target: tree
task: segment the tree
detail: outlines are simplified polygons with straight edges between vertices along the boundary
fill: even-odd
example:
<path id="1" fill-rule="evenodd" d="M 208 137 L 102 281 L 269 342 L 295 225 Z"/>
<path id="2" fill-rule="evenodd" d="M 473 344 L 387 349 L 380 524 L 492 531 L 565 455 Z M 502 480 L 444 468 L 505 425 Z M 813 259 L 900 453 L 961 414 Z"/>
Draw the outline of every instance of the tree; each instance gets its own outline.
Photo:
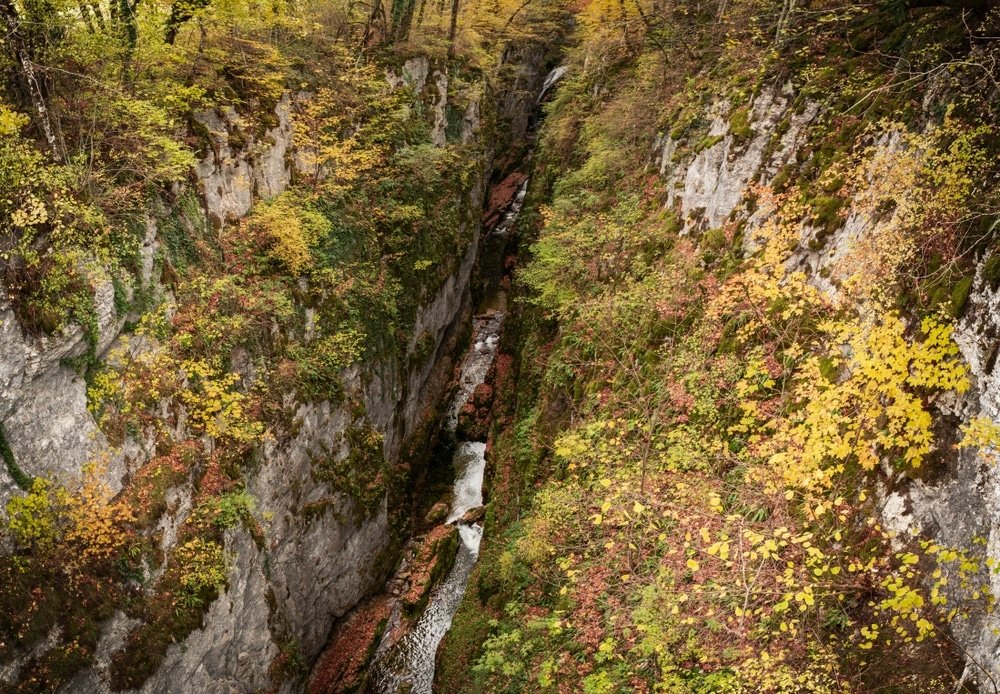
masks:
<path id="1" fill-rule="evenodd" d="M 49 113 L 43 88 L 43 83 L 35 64 L 35 48 L 22 31 L 22 20 L 12 0 L 0 0 L 0 13 L 7 31 L 6 44 L 14 62 L 20 68 L 15 77 L 21 89 L 29 98 L 33 107 L 35 120 L 42 133 L 53 158 L 60 162 L 64 159 L 63 148 L 59 144 Z"/>
<path id="2" fill-rule="evenodd" d="M 194 16 L 196 12 L 208 6 L 208 0 L 176 0 L 172 3 L 170 14 L 166 23 L 165 40 L 168 44 L 174 44 L 179 30 L 182 25 Z M 127 0 L 121 0 L 123 4 L 128 5 Z"/>

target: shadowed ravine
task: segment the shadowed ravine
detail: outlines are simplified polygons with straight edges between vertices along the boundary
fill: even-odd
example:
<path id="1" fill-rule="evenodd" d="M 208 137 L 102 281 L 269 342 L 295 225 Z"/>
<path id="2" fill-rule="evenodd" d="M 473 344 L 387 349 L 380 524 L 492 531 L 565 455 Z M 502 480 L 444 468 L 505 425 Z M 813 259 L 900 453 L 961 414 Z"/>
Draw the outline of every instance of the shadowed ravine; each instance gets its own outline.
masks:
<path id="1" fill-rule="evenodd" d="M 483 531 L 481 523 L 465 523 L 460 520 L 468 511 L 483 506 L 483 481 L 486 462 L 486 444 L 482 442 L 457 440 L 451 462 L 454 472 L 453 495 L 447 522 L 457 524 L 460 540 L 453 566 L 444 581 L 433 589 L 426 608 L 410 631 L 397 641 L 392 641 L 392 628 L 387 629 L 372 661 L 369 689 L 384 694 L 394 694 L 400 691 L 430 694 L 433 685 L 437 650 L 449 628 L 463 598 L 470 575 L 478 557 Z M 475 389 L 485 382 L 499 345 L 507 299 L 505 291 L 495 290 L 487 295 L 482 303 L 482 312 L 474 318 L 471 344 L 463 360 L 454 395 L 445 413 L 442 428 L 446 436 L 454 437 L 458 428 L 460 411 L 472 399 Z M 528 182 L 525 178 L 497 224 L 484 235 L 484 247 L 504 248 L 515 225 L 526 197 Z M 566 72 L 557 68 L 550 73 L 538 98 L 538 103 Z M 398 604 L 393 615 L 398 618 Z"/>
<path id="2" fill-rule="evenodd" d="M 463 598 L 469 576 L 477 559 L 482 532 L 481 524 L 465 524 L 460 520 L 466 512 L 483 504 L 483 478 L 485 466 L 485 442 L 461 441 L 456 444 L 452 460 L 455 473 L 452 503 L 447 522 L 457 524 L 460 537 L 457 556 L 449 575 L 432 593 L 427 607 L 412 630 L 390 647 L 384 642 L 376 653 L 372 668 L 372 684 L 375 692 L 394 693 L 401 690 L 417 693 L 430 693 L 433 683 L 436 652 Z M 444 424 L 445 431 L 453 434 L 456 430 L 459 412 L 469 399 L 477 386 L 483 383 L 495 356 L 504 316 L 499 310 L 475 319 L 473 343 L 464 360 L 456 394 L 450 405 Z M 512 212 L 515 216 L 519 201 Z"/>

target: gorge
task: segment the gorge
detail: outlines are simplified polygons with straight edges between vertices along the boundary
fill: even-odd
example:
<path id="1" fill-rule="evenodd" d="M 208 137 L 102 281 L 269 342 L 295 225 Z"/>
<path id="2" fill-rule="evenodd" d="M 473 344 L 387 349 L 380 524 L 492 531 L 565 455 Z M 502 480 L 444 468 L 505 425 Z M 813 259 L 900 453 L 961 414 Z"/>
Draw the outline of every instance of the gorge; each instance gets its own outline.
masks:
<path id="1" fill-rule="evenodd" d="M 1000 678 L 1000 516 L 998 375 L 1000 230 L 1000 14 L 987 4 L 640 0 L 424 2 L 53 2 L 6 3 L 0 156 L 0 692 L 677 692 L 996 692 Z"/>

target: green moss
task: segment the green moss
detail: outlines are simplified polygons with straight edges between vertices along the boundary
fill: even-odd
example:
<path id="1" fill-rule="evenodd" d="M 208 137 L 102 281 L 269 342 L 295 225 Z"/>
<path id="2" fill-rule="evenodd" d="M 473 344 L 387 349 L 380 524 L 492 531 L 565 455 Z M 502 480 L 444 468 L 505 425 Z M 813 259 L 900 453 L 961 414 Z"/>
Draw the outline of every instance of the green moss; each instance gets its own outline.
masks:
<path id="1" fill-rule="evenodd" d="M 386 492 L 393 472 L 385 458 L 382 447 L 382 437 L 365 421 L 359 425 L 349 427 L 343 436 L 350 452 L 341 459 L 334 453 L 313 460 L 312 474 L 316 480 L 328 483 L 333 490 L 347 494 L 355 501 L 355 521 L 365 517 Z M 313 515 L 325 511 L 325 507 L 305 510 Z"/>
<path id="2" fill-rule="evenodd" d="M 231 150 L 240 152 L 246 150 L 250 143 L 249 135 L 239 128 L 235 128 L 228 133 L 227 138 L 228 145 Z"/>
<path id="3" fill-rule="evenodd" d="M 797 171 L 798 165 L 793 162 L 784 166 L 776 175 L 771 184 L 775 192 L 783 192 L 787 189 L 788 185 Z"/>
<path id="4" fill-rule="evenodd" d="M 324 515 L 328 510 L 336 507 L 336 501 L 330 497 L 325 497 L 317 501 L 306 504 L 301 508 L 300 514 L 303 519 L 308 523 Z"/>
<path id="5" fill-rule="evenodd" d="M 32 487 L 34 480 L 31 476 L 26 474 L 17 464 L 6 438 L 4 425 L 0 422 L 0 457 L 2 457 L 8 472 L 20 489 L 27 491 Z"/>
<path id="6" fill-rule="evenodd" d="M 932 309 L 950 301 L 951 292 L 948 287 L 941 283 L 939 283 L 927 288 L 927 303 Z M 916 297 L 908 298 L 909 303 L 915 303 Z M 903 306 L 907 306 L 907 302 L 903 302 Z"/>
<path id="7" fill-rule="evenodd" d="M 763 152 L 761 161 L 765 163 L 769 162 L 781 145 L 783 137 L 787 133 L 791 126 L 791 117 L 786 115 L 774 128 L 770 138 Z"/>
<path id="8" fill-rule="evenodd" d="M 436 340 L 433 334 L 428 331 L 423 331 L 418 338 L 415 344 L 409 360 L 411 366 L 418 367 L 422 367 L 433 356 L 433 352 L 436 346 Z"/>
<path id="9" fill-rule="evenodd" d="M 702 258 L 705 265 L 708 266 L 712 264 L 723 255 L 729 241 L 724 231 L 720 228 L 714 228 L 706 231 L 703 235 L 701 241 L 701 246 L 703 250 Z"/>
<path id="10" fill-rule="evenodd" d="M 824 183 L 821 187 L 825 193 L 832 194 L 841 190 L 845 184 L 844 178 L 838 176 L 832 178 Z"/>
<path id="11" fill-rule="evenodd" d="M 437 541 L 431 551 L 433 566 L 429 577 L 419 597 L 412 603 L 404 603 L 403 608 L 407 617 L 413 619 L 422 614 L 428 603 L 433 589 L 445 578 L 451 570 L 457 557 L 459 541 L 459 534 L 456 529 Z"/>
<path id="12" fill-rule="evenodd" d="M 194 150 L 200 157 L 204 157 L 214 145 L 214 138 L 210 129 L 201 121 L 193 117 L 189 117 L 187 121 L 188 129 L 194 141 Z"/>
<path id="13" fill-rule="evenodd" d="M 984 280 L 990 286 L 993 291 L 997 291 L 1000 286 L 1000 254 L 995 254 L 988 258 L 983 264 L 981 272 Z"/>
<path id="14" fill-rule="evenodd" d="M 128 291 L 126 286 L 122 279 L 116 274 L 112 276 L 113 298 L 113 303 L 115 310 L 117 316 L 124 316 L 130 309 L 130 303 L 128 297 Z"/>
<path id="15" fill-rule="evenodd" d="M 195 220 L 203 222 L 204 218 L 198 199 L 192 192 L 186 192 L 174 204 L 175 211 L 158 218 L 158 235 L 166 251 L 166 259 L 173 268 L 182 272 L 186 269 L 197 264 L 200 260 L 199 241 L 203 239 L 203 234 L 197 233 L 204 224 L 194 224 Z"/>
<path id="16" fill-rule="evenodd" d="M 449 101 L 446 105 L 445 116 L 446 114 L 446 123 L 445 134 L 448 142 L 455 142 L 460 139 L 464 123 L 465 109 L 457 107 Z"/>
<path id="17" fill-rule="evenodd" d="M 728 240 L 724 231 L 720 228 L 713 228 L 708 230 L 703 234 L 701 242 L 703 248 L 714 251 L 722 250 L 727 245 Z"/>
<path id="18" fill-rule="evenodd" d="M 277 113 L 275 111 L 276 105 L 275 103 L 275 108 L 266 109 L 260 116 L 260 124 L 263 130 L 272 130 L 280 126 L 280 119 Z"/>
<path id="19" fill-rule="evenodd" d="M 951 311 L 953 316 L 957 318 L 963 314 L 967 304 L 974 280 L 974 275 L 968 275 L 957 282 L 952 289 L 951 294 Z"/>
<path id="20" fill-rule="evenodd" d="M 720 142 L 724 139 L 724 135 L 717 135 L 713 136 L 705 136 L 695 143 L 692 149 L 693 153 L 696 154 L 712 147 Z"/>
<path id="21" fill-rule="evenodd" d="M 730 115 L 729 124 L 730 131 L 737 143 L 743 143 L 752 135 L 753 131 L 750 124 L 750 113 L 748 108 L 738 108 Z"/>
<path id="22" fill-rule="evenodd" d="M 678 110 L 671 119 L 674 125 L 669 134 L 670 138 L 676 141 L 681 139 L 692 131 L 697 129 L 702 124 L 700 105 L 694 104 Z"/>
<path id="23" fill-rule="evenodd" d="M 840 197 L 832 195 L 820 195 L 808 201 L 808 204 L 812 211 L 812 223 L 827 233 L 834 231 L 842 222 L 839 212 L 845 206 L 845 200 Z"/>
<path id="24" fill-rule="evenodd" d="M 836 383 L 839 377 L 840 370 L 833 359 L 827 355 L 820 358 L 819 365 L 820 373 L 825 379 L 831 383 Z"/>

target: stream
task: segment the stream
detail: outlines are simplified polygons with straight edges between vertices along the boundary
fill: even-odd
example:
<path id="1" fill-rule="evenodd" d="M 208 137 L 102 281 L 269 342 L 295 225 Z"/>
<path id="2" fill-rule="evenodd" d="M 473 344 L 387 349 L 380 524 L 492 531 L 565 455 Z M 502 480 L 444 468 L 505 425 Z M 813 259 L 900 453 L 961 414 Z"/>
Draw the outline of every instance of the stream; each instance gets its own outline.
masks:
<path id="1" fill-rule="evenodd" d="M 463 598 L 468 580 L 478 555 L 482 532 L 481 524 L 466 524 L 460 520 L 467 511 L 483 505 L 483 483 L 486 443 L 473 441 L 458 441 L 451 461 L 455 472 L 452 503 L 446 523 L 457 523 L 460 541 L 454 565 L 445 580 L 432 591 L 427 607 L 411 631 L 389 648 L 380 647 L 372 665 L 371 680 L 375 691 L 385 694 L 407 691 L 417 694 L 431 694 L 437 650 Z M 458 388 L 445 417 L 444 426 L 446 431 L 455 434 L 460 410 L 468 402 L 477 386 L 484 382 L 497 350 L 504 312 L 494 310 L 475 318 L 473 342 L 463 361 Z"/>
<path id="2" fill-rule="evenodd" d="M 427 606 L 411 631 L 393 645 L 381 644 L 375 654 L 370 677 L 371 689 L 382 694 L 395 694 L 403 690 L 415 694 L 431 694 L 437 650 L 463 598 L 470 575 L 477 559 L 483 530 L 480 523 L 467 524 L 461 521 L 466 512 L 483 505 L 483 485 L 486 443 L 458 440 L 455 445 L 451 462 L 454 472 L 452 501 L 446 522 L 457 524 L 460 541 L 454 565 L 445 580 L 433 589 Z M 484 301 L 484 312 L 474 317 L 472 343 L 463 360 L 455 393 L 445 413 L 443 427 L 447 435 L 454 435 L 458 427 L 459 414 L 478 386 L 484 383 L 497 351 L 506 308 L 506 294 L 498 290 Z M 492 243 L 505 243 L 522 207 L 527 188 L 525 180 L 499 224 L 487 235 Z"/>
<path id="3" fill-rule="evenodd" d="M 446 578 L 432 590 L 426 607 L 411 630 L 394 643 L 389 635 L 400 620 L 398 603 L 394 609 L 382 639 L 373 657 L 367 688 L 379 694 L 432 694 L 437 651 L 463 599 L 469 578 L 477 560 L 483 532 L 481 522 L 466 523 L 461 520 L 468 511 L 482 506 L 486 444 L 478 441 L 457 440 L 451 460 L 454 476 L 452 500 L 446 523 L 457 525 L 460 540 L 455 561 Z M 455 393 L 444 415 L 442 426 L 446 436 L 455 436 L 461 410 L 469 402 L 478 386 L 484 383 L 497 352 L 506 311 L 507 293 L 497 288 L 489 292 L 473 322 L 472 343 L 464 357 Z M 484 247 L 500 252 L 495 259 L 502 266 L 504 249 L 524 204 L 529 181 L 525 178 L 497 224 L 483 236 Z M 539 106 L 567 71 L 564 66 L 550 71 L 535 103 Z"/>

